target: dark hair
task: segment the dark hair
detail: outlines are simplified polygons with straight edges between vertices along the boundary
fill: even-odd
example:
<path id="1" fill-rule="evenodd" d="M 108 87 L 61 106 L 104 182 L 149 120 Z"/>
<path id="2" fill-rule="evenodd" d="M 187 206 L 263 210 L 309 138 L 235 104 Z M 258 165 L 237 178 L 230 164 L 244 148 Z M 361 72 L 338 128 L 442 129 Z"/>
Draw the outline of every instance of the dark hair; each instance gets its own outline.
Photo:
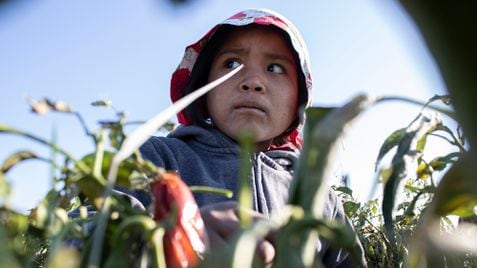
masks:
<path id="1" fill-rule="evenodd" d="M 214 33 L 200 53 L 195 63 L 188 82 L 182 93 L 181 97 L 186 95 L 206 84 L 207 84 L 212 62 L 223 43 L 238 26 L 228 25 L 221 25 Z M 289 36 L 282 30 L 274 26 L 278 31 L 289 44 L 293 52 L 294 59 L 297 65 L 298 89 L 298 107 L 296 117 L 287 130 L 281 135 L 274 139 L 274 145 L 280 145 L 286 142 L 285 138 L 290 135 L 291 132 L 302 122 L 302 118 L 298 112 L 301 106 L 306 104 L 308 100 L 308 91 L 306 87 L 306 78 L 301 70 L 299 58 L 296 52 L 292 47 Z M 212 126 L 209 121 L 209 117 L 207 109 L 206 96 L 203 96 L 187 107 L 184 111 L 186 117 L 189 118 L 192 124 L 207 128 L 213 127 Z"/>

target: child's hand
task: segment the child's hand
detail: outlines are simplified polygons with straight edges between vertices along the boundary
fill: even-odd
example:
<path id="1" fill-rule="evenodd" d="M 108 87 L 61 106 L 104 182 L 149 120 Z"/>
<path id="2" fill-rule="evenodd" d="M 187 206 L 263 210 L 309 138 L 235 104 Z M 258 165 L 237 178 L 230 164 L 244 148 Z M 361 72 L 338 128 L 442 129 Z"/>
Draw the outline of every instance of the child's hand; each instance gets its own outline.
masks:
<path id="1" fill-rule="evenodd" d="M 240 225 L 238 215 L 238 203 L 233 201 L 228 201 L 209 205 L 202 207 L 200 210 L 209 238 L 210 246 L 211 250 L 216 249 L 224 248 L 232 238 L 236 235 L 240 228 Z M 267 240 L 263 240 L 258 245 L 256 251 L 262 262 L 266 265 L 272 264 L 275 254 L 275 249 L 271 242 Z M 248 210 L 254 221 L 267 219 L 264 215 L 252 210 Z"/>

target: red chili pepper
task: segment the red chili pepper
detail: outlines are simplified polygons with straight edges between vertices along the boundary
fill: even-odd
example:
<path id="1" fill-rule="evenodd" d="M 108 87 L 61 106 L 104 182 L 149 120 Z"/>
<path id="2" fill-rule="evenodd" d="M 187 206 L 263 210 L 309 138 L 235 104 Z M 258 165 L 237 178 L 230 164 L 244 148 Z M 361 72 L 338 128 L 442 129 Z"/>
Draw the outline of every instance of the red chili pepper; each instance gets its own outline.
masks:
<path id="1" fill-rule="evenodd" d="M 160 172 L 151 184 L 151 189 L 154 202 L 154 211 L 153 218 L 157 221 L 164 220 L 173 215 L 175 218 L 175 226 L 166 230 L 164 238 L 164 249 L 166 257 L 166 262 L 168 267 L 193 267 L 197 265 L 199 261 L 199 254 L 204 254 L 208 244 L 208 239 L 203 221 L 200 214 L 197 204 L 189 188 L 178 175 L 172 172 Z"/>

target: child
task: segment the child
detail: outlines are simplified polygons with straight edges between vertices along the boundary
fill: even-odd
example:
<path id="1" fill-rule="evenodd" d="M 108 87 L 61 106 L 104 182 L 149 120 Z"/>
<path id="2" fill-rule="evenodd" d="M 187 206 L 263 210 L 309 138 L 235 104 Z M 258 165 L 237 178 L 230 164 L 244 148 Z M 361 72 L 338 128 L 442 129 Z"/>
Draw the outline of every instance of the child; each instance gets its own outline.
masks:
<path id="1" fill-rule="evenodd" d="M 236 142 L 243 129 L 253 132 L 256 142 L 256 151 L 252 157 L 250 184 L 253 194 L 253 208 L 256 212 L 250 212 L 256 219 L 268 217 L 272 211 L 278 210 L 286 203 L 294 165 L 298 158 L 301 141 L 299 134 L 303 123 L 302 107 L 308 107 L 311 102 L 311 79 L 307 49 L 297 29 L 283 16 L 267 10 L 246 10 L 233 16 L 211 29 L 202 39 L 186 48 L 184 56 L 177 70 L 173 73 L 171 83 L 171 97 L 173 102 L 203 85 L 221 76 L 240 65 L 244 65 L 242 70 L 182 112 L 178 114 L 179 126 L 166 137 L 153 137 L 140 148 L 143 156 L 158 166 L 176 171 L 188 185 L 204 185 L 233 190 L 236 198 L 239 169 L 239 147 Z M 212 248 L 224 245 L 239 228 L 236 212 L 237 203 L 221 196 L 209 194 L 195 194 L 208 232 Z M 353 263 L 342 252 L 329 248 L 322 240 L 319 250 L 323 263 L 328 266 Z M 325 211 L 326 216 L 348 224 L 341 204 L 331 192 Z M 273 261 L 274 247 L 266 240 L 259 245 L 258 251 L 265 263 Z M 134 193 L 145 206 L 150 205 L 150 197 L 145 193 Z"/>

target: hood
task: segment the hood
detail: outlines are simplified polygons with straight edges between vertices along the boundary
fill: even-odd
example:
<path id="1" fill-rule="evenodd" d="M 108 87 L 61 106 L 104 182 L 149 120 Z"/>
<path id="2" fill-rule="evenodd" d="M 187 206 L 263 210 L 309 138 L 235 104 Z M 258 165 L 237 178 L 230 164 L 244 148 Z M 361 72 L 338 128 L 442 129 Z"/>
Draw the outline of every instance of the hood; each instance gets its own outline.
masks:
<path id="1" fill-rule="evenodd" d="M 264 9 L 249 9 L 236 14 L 215 26 L 198 41 L 186 47 L 184 56 L 178 67 L 172 76 L 171 83 L 171 100 L 174 102 L 183 97 L 185 88 L 190 79 L 190 75 L 200 53 L 216 31 L 223 25 L 244 26 L 254 24 L 274 26 L 282 30 L 289 36 L 292 46 L 298 57 L 301 74 L 300 79 L 305 80 L 298 84 L 303 85 L 299 90 L 299 95 L 304 96 L 303 101 L 298 106 L 299 108 L 303 106 L 308 107 L 311 105 L 312 93 L 312 83 L 308 51 L 301 35 L 296 27 L 285 17 L 275 12 Z M 300 149 L 302 141 L 300 135 L 303 123 L 303 119 L 295 130 L 294 129 L 286 139 L 286 143 L 278 148 L 285 148 L 292 147 Z M 179 123 L 185 125 L 190 125 L 191 121 L 183 111 L 177 114 Z"/>

